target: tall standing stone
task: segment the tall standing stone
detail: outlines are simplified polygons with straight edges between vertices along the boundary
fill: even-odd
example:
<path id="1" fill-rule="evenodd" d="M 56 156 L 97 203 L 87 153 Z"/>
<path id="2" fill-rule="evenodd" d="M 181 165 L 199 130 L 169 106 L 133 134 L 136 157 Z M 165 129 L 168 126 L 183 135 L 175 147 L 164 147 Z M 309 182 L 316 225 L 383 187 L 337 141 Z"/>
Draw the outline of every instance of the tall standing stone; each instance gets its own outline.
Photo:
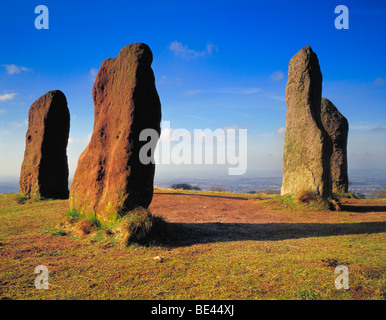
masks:
<path id="1" fill-rule="evenodd" d="M 307 46 L 299 51 L 289 62 L 288 81 L 286 87 L 286 102 L 287 106 L 286 123 L 286 131 L 283 162 L 283 180 L 281 194 L 295 194 L 305 191 L 313 191 L 325 198 L 331 197 L 330 157 L 331 155 L 331 142 L 327 134 L 322 125 L 320 115 L 321 105 L 322 77 L 317 56 L 312 50 L 311 47 Z"/>
<path id="2" fill-rule="evenodd" d="M 151 67 L 152 59 L 152 52 L 146 44 L 140 43 L 135 43 L 122 48 L 117 57 L 104 60 L 97 74 L 93 88 L 94 112 L 94 125 L 92 137 L 88 145 L 79 158 L 77 167 L 70 190 L 70 206 L 85 215 L 95 215 L 103 221 L 107 221 L 136 206 L 148 207 L 152 201 L 155 165 L 151 163 L 147 164 L 142 164 L 139 158 L 139 152 L 142 146 L 148 142 L 139 140 L 140 132 L 145 129 L 154 129 L 160 135 L 161 107 L 159 98 L 155 85 L 155 78 Z"/>
<path id="3" fill-rule="evenodd" d="M 48 92 L 33 103 L 30 108 L 28 119 L 28 129 L 26 135 L 26 144 L 19 182 L 20 192 L 24 194 L 28 197 L 37 197 L 63 199 L 68 198 L 69 194 L 68 185 L 68 178 L 69 172 L 68 167 L 67 152 L 70 124 L 70 115 L 65 95 L 58 90 Z"/>
<path id="4" fill-rule="evenodd" d="M 323 125 L 329 136 L 332 142 L 333 148 L 330 162 L 332 186 L 332 193 L 348 193 L 347 150 L 347 146 L 349 125 L 347 119 L 343 116 L 332 102 L 326 98 L 322 98 L 321 105 L 321 118 Z"/>

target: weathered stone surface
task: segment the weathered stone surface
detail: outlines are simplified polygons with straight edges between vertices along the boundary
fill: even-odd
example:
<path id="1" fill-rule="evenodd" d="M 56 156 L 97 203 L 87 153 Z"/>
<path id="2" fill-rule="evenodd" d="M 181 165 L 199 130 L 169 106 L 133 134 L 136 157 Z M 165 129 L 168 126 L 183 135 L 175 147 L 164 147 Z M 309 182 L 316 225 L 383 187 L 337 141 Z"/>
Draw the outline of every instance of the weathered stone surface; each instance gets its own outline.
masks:
<path id="1" fill-rule="evenodd" d="M 155 129 L 160 135 L 161 107 L 159 97 L 155 87 L 154 75 L 151 67 L 152 59 L 152 53 L 148 46 L 142 43 L 135 43 L 122 48 L 118 56 L 114 58 L 104 60 L 98 72 L 93 88 L 93 98 L 95 106 L 94 115 L 94 128 L 90 142 L 79 158 L 77 167 L 70 190 L 70 206 L 85 215 L 95 214 L 100 220 L 107 221 L 135 206 L 149 207 L 152 199 L 155 165 L 150 163 L 146 165 L 141 163 L 139 159 L 139 151 L 146 142 L 139 140 L 139 135 L 142 130 L 148 128 Z"/>
<path id="2" fill-rule="evenodd" d="M 317 56 L 312 50 L 311 47 L 307 46 L 299 51 L 289 62 L 288 81 L 286 87 L 286 102 L 287 106 L 286 123 L 286 131 L 283 162 L 283 181 L 281 194 L 297 194 L 303 191 L 313 191 L 325 198 L 331 197 L 330 157 L 332 149 L 330 140 L 322 125 L 320 116 L 322 83 L 322 77 Z"/>
<path id="3" fill-rule="evenodd" d="M 330 163 L 331 172 L 332 188 L 332 193 L 347 193 L 348 191 L 347 155 L 347 146 L 349 125 L 347 119 L 342 115 L 331 101 L 325 98 L 322 98 L 321 105 L 321 119 L 324 127 L 330 137 L 333 147 Z"/>
<path id="4" fill-rule="evenodd" d="M 26 145 L 19 182 L 20 192 L 29 197 L 38 197 L 63 199 L 68 198 L 69 193 L 68 188 L 68 170 L 67 149 L 70 125 L 70 116 L 65 95 L 58 90 L 48 92 L 37 100 L 32 104 L 29 111 L 28 128 L 26 135 Z"/>

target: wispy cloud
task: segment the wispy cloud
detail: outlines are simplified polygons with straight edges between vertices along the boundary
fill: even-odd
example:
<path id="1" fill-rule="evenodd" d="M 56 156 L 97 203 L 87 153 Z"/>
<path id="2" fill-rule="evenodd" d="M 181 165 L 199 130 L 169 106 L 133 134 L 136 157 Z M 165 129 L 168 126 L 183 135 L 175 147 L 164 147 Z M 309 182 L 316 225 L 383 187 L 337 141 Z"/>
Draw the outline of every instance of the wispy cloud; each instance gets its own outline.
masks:
<path id="1" fill-rule="evenodd" d="M 176 77 L 172 77 L 164 75 L 160 75 L 162 76 L 157 77 L 156 81 L 158 85 L 159 84 L 164 85 L 162 84 L 170 85 L 172 84 L 177 85 L 181 85 L 182 81 L 180 78 Z"/>
<path id="2" fill-rule="evenodd" d="M 209 43 L 207 43 L 206 48 L 207 49 L 199 51 L 191 49 L 186 45 L 185 45 L 178 41 L 173 41 L 175 42 L 170 43 L 169 48 L 174 54 L 183 58 L 184 59 L 188 60 L 195 59 L 206 56 L 211 56 L 214 51 L 218 51 L 217 47 L 213 44 Z"/>
<path id="3" fill-rule="evenodd" d="M 0 110 L 0 114 L 7 112 L 5 111 L 7 110 L 1 109 Z"/>
<path id="4" fill-rule="evenodd" d="M 379 125 L 372 123 L 363 122 L 360 122 L 351 124 L 349 129 L 355 131 L 361 131 L 380 132 L 386 132 L 386 126 L 384 125 Z"/>
<path id="5" fill-rule="evenodd" d="M 274 72 L 270 75 L 270 79 L 273 81 L 278 81 L 284 79 L 284 75 L 285 76 L 283 72 L 281 71 L 276 71 Z"/>
<path id="6" fill-rule="evenodd" d="M 374 85 L 379 86 L 385 86 L 386 84 L 386 80 L 385 78 L 377 77 L 373 82 Z"/>
<path id="7" fill-rule="evenodd" d="M 195 95 L 200 93 L 213 94 L 222 94 L 243 95 L 247 95 L 259 93 L 263 92 L 263 89 L 262 89 L 258 87 L 230 87 L 226 88 L 222 88 L 211 90 L 205 90 L 205 91 L 200 89 L 188 90 L 184 91 L 184 95 L 186 96 L 190 96 Z"/>
<path id="8" fill-rule="evenodd" d="M 98 73 L 98 69 L 94 68 L 91 68 L 89 72 L 89 78 L 91 82 L 94 82 L 97 74 Z"/>
<path id="9" fill-rule="evenodd" d="M 215 93 L 234 94 L 246 95 L 259 93 L 263 91 L 264 90 L 258 87 L 234 87 L 232 88 L 224 88 L 220 89 L 216 92 Z"/>
<path id="10" fill-rule="evenodd" d="M 266 95 L 268 98 L 282 102 L 285 102 L 285 98 L 284 96 L 280 96 L 270 92 L 269 91 Z"/>
<path id="11" fill-rule="evenodd" d="M 285 137 L 285 133 L 286 131 L 285 127 L 280 127 L 275 133 L 275 134 L 280 136 Z"/>
<path id="12" fill-rule="evenodd" d="M 25 66 L 18 66 L 14 64 L 4 64 L 3 67 L 5 67 L 6 71 L 8 74 L 9 75 L 17 74 L 23 72 L 27 72 L 32 71 L 32 69 L 24 67 Z"/>
<path id="13" fill-rule="evenodd" d="M 21 121 L 13 121 L 9 123 L 9 126 L 15 128 L 21 128 L 28 125 L 28 120 L 25 120 Z"/>
<path id="14" fill-rule="evenodd" d="M 0 130 L 0 141 L 5 140 L 10 136 L 11 132 L 8 130 Z"/>
<path id="15" fill-rule="evenodd" d="M 5 101 L 14 99 L 14 98 L 16 95 L 16 93 L 8 93 L 0 95 L 0 101 Z"/>
<path id="16" fill-rule="evenodd" d="M 90 132 L 87 136 L 80 138 L 72 138 L 70 135 L 68 142 L 69 145 L 80 144 L 88 144 L 91 138 L 92 134 Z"/>
<path id="17" fill-rule="evenodd" d="M 374 127 L 370 130 L 372 131 L 379 132 L 386 132 L 386 126 L 376 126 L 378 127 Z"/>
<path id="18" fill-rule="evenodd" d="M 187 90 L 182 93 L 186 96 L 192 96 L 202 92 L 202 90 L 198 89 L 196 90 Z"/>

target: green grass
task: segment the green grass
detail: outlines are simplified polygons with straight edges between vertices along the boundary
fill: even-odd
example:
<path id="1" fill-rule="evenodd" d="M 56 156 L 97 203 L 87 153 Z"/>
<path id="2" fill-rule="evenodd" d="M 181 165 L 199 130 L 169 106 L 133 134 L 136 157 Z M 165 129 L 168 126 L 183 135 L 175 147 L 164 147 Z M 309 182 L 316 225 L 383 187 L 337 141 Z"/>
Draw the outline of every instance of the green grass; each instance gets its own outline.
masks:
<path id="1" fill-rule="evenodd" d="M 193 190 L 171 189 L 172 188 L 167 189 L 163 189 L 155 188 L 153 193 L 172 194 L 185 194 L 189 195 L 190 194 L 194 195 L 195 194 L 215 196 L 231 197 L 238 198 L 254 199 L 258 200 L 267 199 L 271 199 L 278 195 L 276 195 L 261 193 L 253 193 L 255 194 L 247 193 L 242 193 L 222 191 L 209 191 Z"/>
<path id="2" fill-rule="evenodd" d="M 311 210 L 322 211 L 327 209 L 327 204 L 322 202 L 316 201 L 311 201 L 307 203 L 300 202 L 295 199 L 293 195 L 288 194 L 286 195 L 271 195 L 264 198 L 258 198 L 255 200 L 264 200 L 262 203 L 265 208 L 269 208 L 275 210 L 281 210 L 285 209 L 294 210 Z"/>
<path id="3" fill-rule="evenodd" d="M 79 220 L 80 216 L 79 212 L 77 212 L 77 211 L 73 209 L 68 209 L 70 210 L 67 210 L 65 215 L 70 218 L 74 219 L 75 220 Z"/>
<path id="4" fill-rule="evenodd" d="M 119 246 L 113 237 L 104 237 L 103 232 L 109 227 L 101 226 L 92 237 L 81 238 L 62 233 L 57 224 L 68 212 L 68 202 L 63 200 L 40 201 L 18 205 L 13 194 L 0 194 L 0 298 L 23 299 L 237 299 L 305 299 L 309 300 L 332 299 L 385 299 L 386 295 L 386 233 L 371 233 L 290 238 L 284 240 L 230 241 L 192 244 L 187 246 L 176 243 L 171 246 L 158 244 L 145 246 L 132 244 L 127 247 Z M 34 286 L 34 267 L 42 264 L 48 266 L 50 290 L 37 290 Z M 346 264 L 349 269 L 349 290 L 337 290 L 334 285 L 335 278 L 334 269 L 337 264 Z M 377 213 L 367 213 L 352 217 L 348 214 L 341 213 L 345 217 L 359 221 L 386 221 Z M 293 210 L 283 211 L 280 216 L 294 224 L 298 215 L 303 217 L 306 211 L 297 213 Z M 152 258 L 158 255 L 164 257 L 164 262 L 160 263 Z M 290 200 L 284 200 L 280 205 L 291 205 Z M 255 202 L 259 206 L 266 201 Z M 312 215 L 320 214 L 313 210 Z M 224 194 L 229 198 L 233 194 Z"/>

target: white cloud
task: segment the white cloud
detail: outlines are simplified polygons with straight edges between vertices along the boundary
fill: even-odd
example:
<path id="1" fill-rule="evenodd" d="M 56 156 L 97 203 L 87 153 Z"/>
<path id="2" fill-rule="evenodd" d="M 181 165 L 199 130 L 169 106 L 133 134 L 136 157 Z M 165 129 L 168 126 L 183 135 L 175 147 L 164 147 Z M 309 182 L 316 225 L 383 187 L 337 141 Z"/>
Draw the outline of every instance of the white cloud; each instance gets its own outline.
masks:
<path id="1" fill-rule="evenodd" d="M 218 51 L 217 47 L 211 43 L 207 43 L 206 48 L 206 50 L 198 51 L 191 49 L 189 49 L 187 45 L 183 45 L 181 42 L 175 41 L 171 43 L 170 42 L 169 48 L 174 54 L 181 57 L 186 60 L 195 59 L 200 57 L 209 56 L 214 52 L 212 51 Z"/>
<path id="2" fill-rule="evenodd" d="M 374 127 L 370 130 L 372 131 L 379 132 L 386 132 L 386 126 L 376 126 L 378 127 Z"/>
<path id="3" fill-rule="evenodd" d="M 6 141 L 10 135 L 12 133 L 8 130 L 1 130 L 0 133 L 0 141 L 2 141 L 4 143 L 4 141 Z M 4 144 L 2 145 L 4 146 Z"/>
<path id="4" fill-rule="evenodd" d="M 6 65 L 1 65 L 5 67 L 6 71 L 9 75 L 16 74 L 23 72 L 32 71 L 32 69 L 24 67 L 25 66 L 18 66 L 14 64 L 4 64 Z"/>
<path id="5" fill-rule="evenodd" d="M 21 122 L 16 121 L 10 122 L 9 125 L 14 128 L 21 128 L 28 125 L 28 120 L 23 120 L 25 121 L 19 121 Z"/>
<path id="6" fill-rule="evenodd" d="M 280 96 L 273 93 L 267 93 L 267 95 L 266 96 L 271 99 L 283 102 L 285 102 L 285 98 L 284 96 Z"/>
<path id="7" fill-rule="evenodd" d="M 94 68 L 91 68 L 89 72 L 89 75 L 90 81 L 94 82 L 97 74 L 98 73 L 98 69 Z"/>
<path id="8" fill-rule="evenodd" d="M 186 96 L 190 96 L 195 95 L 202 92 L 202 90 L 198 89 L 196 90 L 190 90 L 184 91 L 184 95 Z"/>
<path id="9" fill-rule="evenodd" d="M 243 95 L 247 95 L 259 93 L 263 92 L 263 89 L 256 87 L 235 87 L 231 88 L 221 88 L 212 90 L 208 90 L 204 91 L 199 89 L 192 90 L 188 90 L 184 91 L 184 95 L 186 96 L 190 96 L 195 95 L 199 93 L 220 94 L 226 94 Z"/>
<path id="10" fill-rule="evenodd" d="M 93 133 L 89 133 L 87 136 L 80 138 L 73 138 L 70 136 L 68 140 L 68 144 L 70 145 L 79 144 L 88 144 L 91 138 L 92 134 Z"/>
<path id="11" fill-rule="evenodd" d="M 88 144 L 91 138 L 92 134 L 90 132 L 86 137 L 80 138 L 73 138 L 69 137 L 69 144 Z"/>
<path id="12" fill-rule="evenodd" d="M 276 134 L 280 136 L 285 137 L 285 133 L 286 131 L 285 127 L 280 127 L 276 132 Z"/>
<path id="13" fill-rule="evenodd" d="M 162 76 L 157 77 L 156 82 L 157 80 L 157 84 L 169 84 L 167 85 L 174 84 L 181 85 L 182 82 L 180 78 L 177 77 L 173 78 L 169 77 L 165 75 L 160 75 Z"/>
<path id="14" fill-rule="evenodd" d="M 377 86 L 382 86 L 386 85 L 386 79 L 384 78 L 378 77 L 374 80 L 373 84 Z"/>
<path id="15" fill-rule="evenodd" d="M 247 95 L 252 94 L 259 93 L 263 91 L 261 88 L 255 87 L 236 87 L 234 88 L 225 88 L 221 89 L 216 93 L 235 94 Z"/>
<path id="16" fill-rule="evenodd" d="M 7 110 L 1 109 L 0 110 L 0 114 L 7 112 L 5 111 Z"/>
<path id="17" fill-rule="evenodd" d="M 11 132 L 8 130 L 3 130 L 1 131 L 0 132 L 0 136 L 9 135 L 10 135 Z"/>
<path id="18" fill-rule="evenodd" d="M 361 122 L 358 122 L 350 124 L 349 129 L 353 131 L 358 131 L 377 132 L 386 132 L 386 126 L 378 123 Z"/>
<path id="19" fill-rule="evenodd" d="M 285 75 L 284 74 L 282 71 L 277 71 L 273 72 L 270 76 L 270 79 L 274 81 L 278 81 L 283 79 Z"/>
<path id="20" fill-rule="evenodd" d="M 207 54 L 210 55 L 214 52 L 212 51 L 216 51 L 217 53 L 218 49 L 215 45 L 214 45 L 210 43 L 207 43 L 206 50 L 207 50 Z"/>
<path id="21" fill-rule="evenodd" d="M 7 94 L 0 95 L 0 101 L 5 101 L 14 99 L 14 98 L 16 95 L 16 93 L 5 93 Z"/>

